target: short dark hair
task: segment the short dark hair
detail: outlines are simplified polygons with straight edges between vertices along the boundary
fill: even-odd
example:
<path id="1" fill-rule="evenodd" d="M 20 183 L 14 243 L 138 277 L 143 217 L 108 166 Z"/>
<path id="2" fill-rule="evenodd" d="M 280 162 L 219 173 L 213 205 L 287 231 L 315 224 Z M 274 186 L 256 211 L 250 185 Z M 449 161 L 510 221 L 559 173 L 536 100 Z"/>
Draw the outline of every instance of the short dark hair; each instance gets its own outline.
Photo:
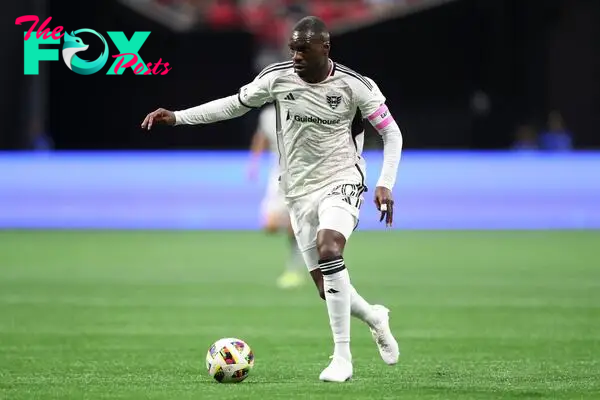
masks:
<path id="1" fill-rule="evenodd" d="M 315 16 L 307 16 L 298 21 L 294 27 L 294 31 L 303 32 L 312 32 L 316 36 L 320 37 L 324 42 L 328 42 L 330 37 L 327 27 L 323 20 Z"/>

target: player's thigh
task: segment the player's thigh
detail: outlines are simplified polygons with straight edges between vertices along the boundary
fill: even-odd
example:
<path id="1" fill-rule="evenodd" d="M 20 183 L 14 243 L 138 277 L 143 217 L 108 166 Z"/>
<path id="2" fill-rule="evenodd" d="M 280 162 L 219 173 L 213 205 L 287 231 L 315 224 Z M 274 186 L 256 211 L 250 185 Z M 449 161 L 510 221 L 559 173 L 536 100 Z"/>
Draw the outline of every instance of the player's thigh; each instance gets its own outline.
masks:
<path id="1" fill-rule="evenodd" d="M 317 231 L 326 230 L 331 230 L 340 233 L 348 241 L 356 228 L 358 223 L 358 215 L 347 207 L 341 204 L 331 204 L 321 210 L 319 214 L 319 225 Z"/>
<path id="2" fill-rule="evenodd" d="M 318 211 L 319 224 L 318 230 L 328 229 L 336 231 L 343 235 L 347 241 L 357 226 L 360 216 L 360 209 L 364 201 L 363 193 L 365 187 L 359 183 L 345 183 L 332 186 L 321 199 L 319 204 Z"/>

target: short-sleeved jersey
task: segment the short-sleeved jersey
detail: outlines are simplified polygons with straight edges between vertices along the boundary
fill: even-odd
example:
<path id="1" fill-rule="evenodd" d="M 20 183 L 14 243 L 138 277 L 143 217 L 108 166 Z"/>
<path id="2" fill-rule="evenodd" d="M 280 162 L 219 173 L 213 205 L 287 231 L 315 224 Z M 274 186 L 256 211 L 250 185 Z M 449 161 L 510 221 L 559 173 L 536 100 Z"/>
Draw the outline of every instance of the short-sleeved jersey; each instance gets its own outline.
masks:
<path id="1" fill-rule="evenodd" d="M 372 81 L 346 67 L 332 61 L 332 67 L 329 76 L 321 83 L 313 84 L 303 81 L 293 70 L 292 61 L 271 65 L 263 70 L 252 82 L 242 87 L 238 94 L 240 102 L 247 107 L 257 108 L 268 102 L 274 102 L 276 109 L 277 142 L 283 192 L 289 197 L 301 196 L 323 187 L 351 168 L 357 168 L 365 176 L 365 166 L 360 154 L 362 150 L 362 143 L 358 144 L 356 138 L 363 130 L 363 119 L 372 116 L 379 119 L 381 107 L 385 102 L 385 98 Z"/>

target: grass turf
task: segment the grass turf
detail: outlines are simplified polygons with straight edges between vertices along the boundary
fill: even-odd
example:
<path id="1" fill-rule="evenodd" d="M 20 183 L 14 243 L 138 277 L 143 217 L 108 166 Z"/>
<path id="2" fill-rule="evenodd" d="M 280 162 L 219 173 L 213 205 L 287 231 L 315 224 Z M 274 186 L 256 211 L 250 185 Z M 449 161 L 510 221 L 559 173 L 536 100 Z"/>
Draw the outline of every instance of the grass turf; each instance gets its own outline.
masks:
<path id="1" fill-rule="evenodd" d="M 8 232 L 0 232 L 0 398 L 5 399 L 235 399 L 323 398 L 330 399 L 569 399 L 598 398 L 600 391 L 600 232 L 356 232 L 345 254 L 354 285 L 367 300 L 391 307 L 391 325 L 401 344 L 401 362 L 395 367 L 384 366 L 365 326 L 353 320 L 352 347 L 355 363 L 354 380 L 346 384 L 319 383 L 318 373 L 327 365 L 332 346 L 325 306 L 310 283 L 294 291 L 280 291 L 273 285 L 286 257 L 286 238 L 265 236 L 260 233 L 222 232 Z M 245 382 L 235 385 L 220 385 L 205 374 L 204 356 L 211 342 L 225 336 L 241 337 L 250 344 L 256 355 L 256 367 Z"/>

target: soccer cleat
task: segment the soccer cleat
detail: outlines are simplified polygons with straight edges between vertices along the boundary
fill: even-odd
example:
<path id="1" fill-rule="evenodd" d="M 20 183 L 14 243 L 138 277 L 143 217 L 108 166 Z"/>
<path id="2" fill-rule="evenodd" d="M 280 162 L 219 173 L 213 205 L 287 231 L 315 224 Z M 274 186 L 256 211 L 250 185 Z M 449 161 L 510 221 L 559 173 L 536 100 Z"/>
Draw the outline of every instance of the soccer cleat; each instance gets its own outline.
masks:
<path id="1" fill-rule="evenodd" d="M 287 289 L 296 287 L 301 286 L 304 282 L 303 274 L 295 271 L 286 271 L 278 278 L 277 282 L 277 286 L 282 289 Z"/>
<path id="2" fill-rule="evenodd" d="M 389 309 L 380 305 L 373 305 L 373 312 L 377 322 L 370 326 L 370 329 L 372 336 L 378 347 L 380 355 L 384 362 L 389 365 L 393 365 L 397 363 L 400 354 L 399 350 L 399 346 L 396 340 L 392 334 L 389 325 Z"/>
<path id="3" fill-rule="evenodd" d="M 322 371 L 319 377 L 320 380 L 326 382 L 345 382 L 351 379 L 353 372 L 353 366 L 351 362 L 343 358 L 339 357 L 331 356 L 332 360 L 327 368 Z"/>

